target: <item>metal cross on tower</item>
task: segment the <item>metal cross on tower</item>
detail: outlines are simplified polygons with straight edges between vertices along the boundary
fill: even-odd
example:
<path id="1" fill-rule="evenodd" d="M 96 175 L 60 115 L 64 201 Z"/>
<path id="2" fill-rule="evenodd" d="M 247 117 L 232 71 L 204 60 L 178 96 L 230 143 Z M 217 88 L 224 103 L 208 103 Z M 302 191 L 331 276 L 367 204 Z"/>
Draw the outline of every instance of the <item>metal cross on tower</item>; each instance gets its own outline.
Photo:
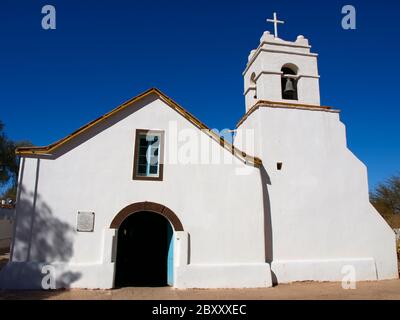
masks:
<path id="1" fill-rule="evenodd" d="M 268 22 L 274 23 L 274 32 L 275 38 L 278 38 L 278 24 L 284 24 L 284 21 L 281 21 L 277 19 L 277 15 L 275 11 L 273 14 L 274 18 L 272 19 L 267 19 L 267 23 Z"/>

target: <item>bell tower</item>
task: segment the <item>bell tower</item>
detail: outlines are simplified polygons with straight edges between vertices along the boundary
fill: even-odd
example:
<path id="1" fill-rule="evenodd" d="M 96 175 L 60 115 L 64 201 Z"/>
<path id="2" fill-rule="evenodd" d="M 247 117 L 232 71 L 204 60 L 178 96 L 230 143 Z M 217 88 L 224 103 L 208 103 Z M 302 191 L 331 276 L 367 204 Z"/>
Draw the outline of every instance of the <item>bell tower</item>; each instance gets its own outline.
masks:
<path id="1" fill-rule="evenodd" d="M 395 248 L 395 237 L 373 206 L 369 203 L 367 170 L 365 165 L 349 150 L 346 140 L 346 126 L 340 119 L 340 110 L 327 106 L 320 106 L 319 79 L 316 54 L 311 53 L 308 40 L 299 35 L 294 42 L 280 40 L 277 31 L 278 23 L 282 23 L 274 14 L 275 34 L 264 33 L 256 50 L 252 51 L 243 75 L 246 101 L 246 113 L 239 121 L 235 130 L 234 145 L 247 154 L 256 155 L 261 161 L 259 168 L 259 181 L 262 186 L 265 245 L 265 260 L 270 264 L 273 275 L 277 283 L 308 280 L 319 281 L 342 281 L 344 267 L 350 265 L 356 269 L 357 279 L 381 279 L 398 278 L 397 259 Z M 364 236 L 366 229 L 369 235 Z"/>
<path id="2" fill-rule="evenodd" d="M 259 101 L 284 102 L 295 104 L 299 104 L 320 105 L 319 78 L 317 60 L 318 55 L 311 52 L 311 47 L 307 39 L 300 34 L 295 41 L 286 41 L 279 38 L 277 28 L 279 23 L 283 24 L 285 22 L 277 20 L 276 13 L 274 13 L 274 19 L 268 19 L 267 22 L 273 22 L 275 31 L 273 36 L 268 30 L 262 35 L 258 48 L 250 52 L 247 65 L 243 73 L 244 79 L 244 91 L 246 108 L 246 112 Z"/>

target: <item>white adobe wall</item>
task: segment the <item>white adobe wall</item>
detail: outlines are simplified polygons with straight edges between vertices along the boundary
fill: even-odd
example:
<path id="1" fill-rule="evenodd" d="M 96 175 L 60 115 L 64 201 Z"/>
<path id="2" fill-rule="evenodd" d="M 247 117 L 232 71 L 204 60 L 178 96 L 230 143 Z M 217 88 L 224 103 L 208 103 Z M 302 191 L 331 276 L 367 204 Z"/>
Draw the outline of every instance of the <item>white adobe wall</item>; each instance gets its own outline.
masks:
<path id="1" fill-rule="evenodd" d="M 356 158 L 346 146 L 345 127 L 340 121 L 338 113 L 281 108 L 259 107 L 238 129 L 255 129 L 256 143 L 256 154 L 262 158 L 265 169 L 268 209 L 272 225 L 271 250 L 268 254 L 274 280 L 281 283 L 301 280 L 339 281 L 343 279 L 342 267 L 348 264 L 355 267 L 357 280 L 391 279 L 398 277 L 395 237 L 393 231 L 369 202 L 367 172 L 365 165 Z M 234 144 L 241 148 L 243 137 L 239 135 Z M 277 171 L 277 162 L 283 162 L 282 171 Z"/>
<path id="2" fill-rule="evenodd" d="M 201 135 L 203 143 L 209 144 L 213 151 L 232 160 L 232 164 L 219 164 L 211 165 L 193 164 L 181 165 L 166 163 L 164 167 L 164 181 L 158 182 L 132 180 L 135 133 L 136 129 L 150 129 L 165 130 L 165 159 L 169 159 L 169 149 L 173 143 L 170 139 L 169 122 L 176 121 L 178 131 L 185 130 L 189 133 L 198 129 L 161 101 L 153 97 L 139 103 L 143 106 L 135 112 L 125 111 L 103 123 L 100 129 L 93 129 L 90 134 L 81 137 L 78 145 L 54 159 L 45 156 L 40 159 L 25 157 L 21 163 L 21 192 L 17 207 L 17 227 L 11 263 L 2 271 L 2 287 L 40 287 L 42 266 L 48 263 L 55 267 L 57 274 L 57 287 L 109 288 L 113 286 L 116 232 L 109 229 L 110 223 L 119 211 L 132 203 L 147 201 L 163 204 L 174 211 L 181 221 L 185 230 L 183 243 L 177 242 L 175 252 L 181 252 L 175 261 L 175 287 L 259 287 L 272 285 L 269 266 L 265 261 L 265 256 L 261 182 L 258 169 L 245 165 L 203 133 Z M 76 219 L 78 211 L 95 211 L 95 231 L 91 233 L 76 233 Z"/>

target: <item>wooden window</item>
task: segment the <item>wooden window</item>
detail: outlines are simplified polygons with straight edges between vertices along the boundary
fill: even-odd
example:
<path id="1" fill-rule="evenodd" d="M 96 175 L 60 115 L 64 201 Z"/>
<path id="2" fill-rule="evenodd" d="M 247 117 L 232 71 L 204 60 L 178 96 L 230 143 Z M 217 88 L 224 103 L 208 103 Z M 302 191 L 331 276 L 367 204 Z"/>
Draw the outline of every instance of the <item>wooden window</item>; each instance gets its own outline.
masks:
<path id="1" fill-rule="evenodd" d="M 156 180 L 161 181 L 163 178 L 163 161 L 164 139 L 164 131 L 136 129 L 136 133 L 135 146 L 133 179 L 140 180 Z"/>

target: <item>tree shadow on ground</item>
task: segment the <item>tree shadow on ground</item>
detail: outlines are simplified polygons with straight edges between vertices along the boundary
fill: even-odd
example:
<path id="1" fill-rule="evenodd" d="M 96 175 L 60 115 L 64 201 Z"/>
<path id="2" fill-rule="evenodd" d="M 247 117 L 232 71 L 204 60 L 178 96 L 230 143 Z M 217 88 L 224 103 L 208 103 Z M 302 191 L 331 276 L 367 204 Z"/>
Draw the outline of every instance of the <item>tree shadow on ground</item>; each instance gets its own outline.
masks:
<path id="1" fill-rule="evenodd" d="M 0 290 L 0 301 L 3 300 L 44 300 L 54 298 L 60 295 L 66 291 L 65 289 L 58 289 L 56 290 Z"/>

